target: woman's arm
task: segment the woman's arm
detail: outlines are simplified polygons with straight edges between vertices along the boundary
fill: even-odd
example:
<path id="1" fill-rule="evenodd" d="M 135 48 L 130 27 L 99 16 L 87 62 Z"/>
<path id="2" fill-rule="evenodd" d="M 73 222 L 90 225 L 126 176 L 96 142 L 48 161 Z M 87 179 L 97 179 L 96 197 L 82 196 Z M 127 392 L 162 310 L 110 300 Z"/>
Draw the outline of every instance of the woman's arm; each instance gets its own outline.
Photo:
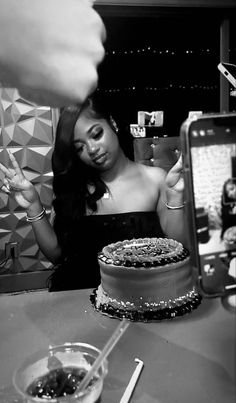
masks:
<path id="1" fill-rule="evenodd" d="M 30 223 L 32 225 L 36 240 L 42 252 L 51 262 L 56 263 L 59 259 L 61 255 L 61 249 L 58 243 L 57 237 L 52 227 L 47 218 L 40 200 L 38 193 L 32 183 L 26 179 L 13 154 L 9 152 L 9 156 L 12 163 L 13 168 L 6 168 L 4 165 L 0 164 L 0 169 L 5 176 L 3 185 L 1 190 L 13 197 L 20 206 L 26 210 L 26 218 Z"/>
<path id="2" fill-rule="evenodd" d="M 160 220 L 161 225 L 164 233 L 170 238 L 175 239 L 180 242 L 187 246 L 189 241 L 188 238 L 188 229 L 185 212 L 184 193 L 184 183 L 182 175 L 182 157 L 181 155 L 177 162 L 169 172 L 167 175 L 163 174 L 160 176 L 160 180 L 159 184 L 160 188 L 159 197 L 157 205 L 157 210 Z"/>
<path id="3" fill-rule="evenodd" d="M 57 237 L 53 228 L 46 215 L 47 214 L 43 214 L 44 209 L 40 201 L 39 196 L 37 200 L 31 204 L 26 211 L 27 215 L 27 219 L 33 221 L 29 221 L 32 226 L 36 240 L 38 244 L 40 249 L 47 259 L 53 263 L 57 263 L 61 256 L 62 252 L 60 246 L 59 246 Z M 41 212 L 44 216 L 38 220 L 36 216 L 41 215 Z"/>
<path id="4" fill-rule="evenodd" d="M 167 237 L 174 239 L 182 243 L 187 246 L 189 241 L 188 236 L 188 228 L 185 214 L 185 210 L 183 197 L 175 197 L 174 193 L 172 196 L 163 186 L 164 190 L 161 192 L 161 196 L 159 199 L 157 211 L 160 218 L 160 222 L 163 230 Z M 167 205 L 173 207 L 178 207 L 178 209 L 171 209 L 167 207 Z"/>

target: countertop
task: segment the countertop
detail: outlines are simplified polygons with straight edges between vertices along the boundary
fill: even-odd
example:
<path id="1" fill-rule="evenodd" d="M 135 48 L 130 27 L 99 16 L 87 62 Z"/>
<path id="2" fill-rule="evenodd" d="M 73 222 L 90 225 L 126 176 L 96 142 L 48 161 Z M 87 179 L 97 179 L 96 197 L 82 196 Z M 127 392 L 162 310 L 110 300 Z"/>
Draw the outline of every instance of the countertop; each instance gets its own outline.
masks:
<path id="1" fill-rule="evenodd" d="M 144 361 L 144 367 L 131 400 L 132 403 L 223 403 L 234 403 L 236 395 L 235 386 L 236 315 L 225 310 L 218 299 L 203 299 L 201 305 L 193 312 L 183 317 L 154 323 L 136 323 L 132 322 L 108 358 L 109 372 L 105 380 L 101 403 L 118 403 L 136 366 L 134 359 L 138 358 Z M 0 294 L 0 403 L 16 403 L 21 401 L 14 391 L 12 384 L 12 373 L 26 357 L 37 350 L 46 348 L 50 345 L 79 341 L 89 343 L 101 349 L 104 345 L 118 324 L 118 320 L 106 316 L 94 310 L 89 299 L 91 289 L 50 293 L 44 290 L 15 294 Z"/>

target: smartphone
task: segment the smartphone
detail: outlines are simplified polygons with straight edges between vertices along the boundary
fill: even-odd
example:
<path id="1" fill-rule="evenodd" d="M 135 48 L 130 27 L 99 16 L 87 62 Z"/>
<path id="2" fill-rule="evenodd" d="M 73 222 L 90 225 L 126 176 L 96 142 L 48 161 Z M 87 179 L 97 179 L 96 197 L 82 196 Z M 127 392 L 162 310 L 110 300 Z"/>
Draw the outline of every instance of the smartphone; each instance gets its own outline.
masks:
<path id="1" fill-rule="evenodd" d="M 220 71 L 227 79 L 236 90 L 236 65 L 228 63 L 227 63 L 222 62 L 217 65 L 219 66 L 217 66 Z"/>
<path id="2" fill-rule="evenodd" d="M 204 114 L 187 119 L 182 125 L 180 130 L 181 144 L 183 156 L 183 166 L 187 215 L 189 227 L 189 242 L 193 267 L 197 267 L 198 282 L 203 295 L 207 297 L 215 297 L 236 294 L 236 113 L 222 114 Z"/>

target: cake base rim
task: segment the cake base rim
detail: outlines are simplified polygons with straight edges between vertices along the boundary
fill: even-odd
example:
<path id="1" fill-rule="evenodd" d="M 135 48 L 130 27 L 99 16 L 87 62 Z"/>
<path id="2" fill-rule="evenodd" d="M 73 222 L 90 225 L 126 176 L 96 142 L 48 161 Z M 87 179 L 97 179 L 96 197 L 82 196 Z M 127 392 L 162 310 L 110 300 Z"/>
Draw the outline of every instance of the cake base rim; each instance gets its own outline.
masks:
<path id="1" fill-rule="evenodd" d="M 133 322 L 142 322 L 146 323 L 151 322 L 159 322 L 165 320 L 170 320 L 179 317 L 181 317 L 192 312 L 194 310 L 201 304 L 202 298 L 201 294 L 197 291 L 195 287 L 193 286 L 192 290 L 184 296 L 176 299 L 176 301 L 167 301 L 163 307 L 159 305 L 156 309 L 152 307 L 152 309 L 144 311 L 132 310 L 128 310 L 124 308 L 113 307 L 111 303 L 103 303 L 97 304 L 97 294 L 99 287 L 101 291 L 101 285 L 100 285 L 94 289 L 90 295 L 90 301 L 95 310 L 103 314 L 112 318 L 121 320 L 125 318 L 126 319 Z"/>

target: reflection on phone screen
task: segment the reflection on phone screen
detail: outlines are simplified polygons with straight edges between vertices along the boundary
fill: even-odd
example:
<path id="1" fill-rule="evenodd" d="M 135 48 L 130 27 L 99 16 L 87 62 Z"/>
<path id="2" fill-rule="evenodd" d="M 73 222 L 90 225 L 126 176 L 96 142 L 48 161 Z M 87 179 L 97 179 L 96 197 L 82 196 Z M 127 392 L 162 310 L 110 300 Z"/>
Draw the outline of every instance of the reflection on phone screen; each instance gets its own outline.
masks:
<path id="1" fill-rule="evenodd" d="M 199 121 L 191 126 L 190 139 L 192 170 L 192 176 L 195 217 L 195 230 L 197 234 L 197 242 L 199 262 L 201 268 L 202 286 L 206 293 L 212 294 L 217 293 L 222 295 L 226 292 L 235 289 L 236 285 L 236 118 L 222 121 L 217 119 Z"/>

